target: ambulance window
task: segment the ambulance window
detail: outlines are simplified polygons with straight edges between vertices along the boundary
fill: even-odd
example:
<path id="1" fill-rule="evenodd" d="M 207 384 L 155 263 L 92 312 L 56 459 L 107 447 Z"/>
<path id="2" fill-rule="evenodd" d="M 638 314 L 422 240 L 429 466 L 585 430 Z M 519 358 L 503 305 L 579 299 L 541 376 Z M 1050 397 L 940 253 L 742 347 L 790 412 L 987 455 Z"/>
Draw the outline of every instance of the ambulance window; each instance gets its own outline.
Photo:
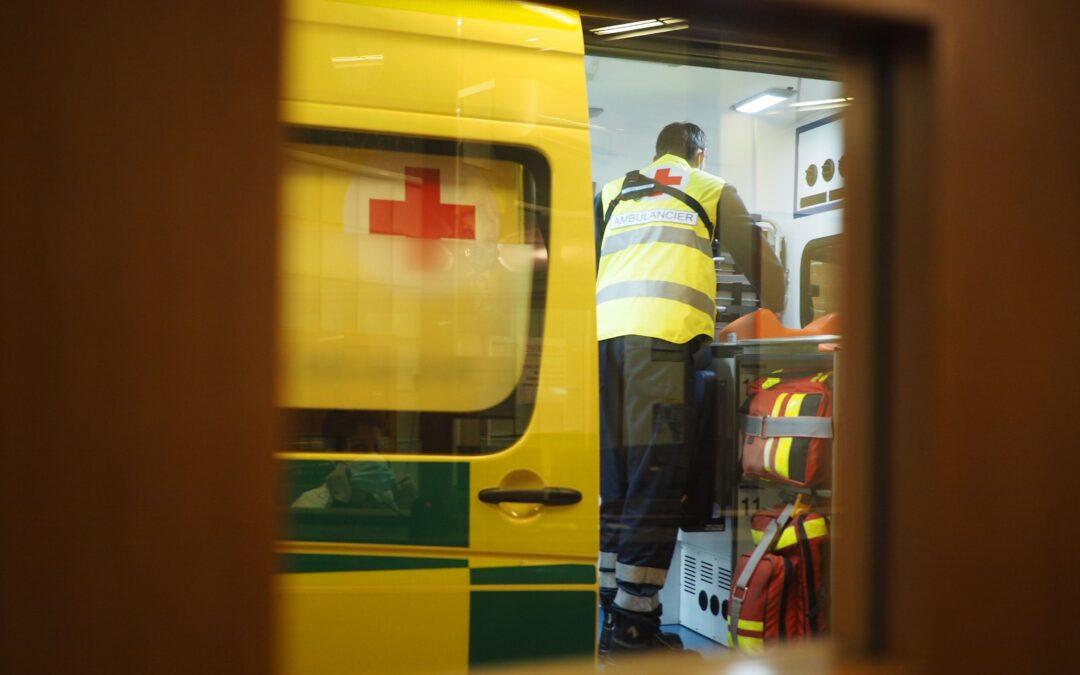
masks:
<path id="1" fill-rule="evenodd" d="M 281 262 L 283 378 L 281 396 L 287 412 L 288 450 L 480 455 L 504 449 L 521 436 L 530 419 L 535 395 L 546 283 L 549 168 L 540 154 L 520 147 L 294 127 L 285 146 Z"/>
<path id="2" fill-rule="evenodd" d="M 809 242 L 804 250 L 800 267 L 801 271 L 800 287 L 801 293 L 800 302 L 801 322 L 804 326 L 828 314 L 838 311 L 839 295 L 841 241 L 840 234 L 819 239 Z"/>

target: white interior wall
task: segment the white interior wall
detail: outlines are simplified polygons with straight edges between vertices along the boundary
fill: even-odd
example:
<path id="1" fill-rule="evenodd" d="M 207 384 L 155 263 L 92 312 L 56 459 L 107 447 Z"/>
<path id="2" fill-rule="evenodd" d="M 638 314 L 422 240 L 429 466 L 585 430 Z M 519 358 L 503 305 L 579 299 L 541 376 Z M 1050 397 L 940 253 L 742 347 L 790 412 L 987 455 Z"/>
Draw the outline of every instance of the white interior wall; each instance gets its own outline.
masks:
<path id="1" fill-rule="evenodd" d="M 793 218 L 795 193 L 795 128 L 837 112 L 833 110 L 800 113 L 786 103 L 753 116 L 732 111 L 730 106 L 768 88 L 795 87 L 799 93 L 791 102 L 827 99 L 842 96 L 839 82 L 604 57 L 586 56 L 589 107 L 603 110 L 592 118 L 592 171 L 597 190 L 606 182 L 652 162 L 656 136 L 664 125 L 674 121 L 691 121 L 703 127 L 710 141 L 705 170 L 720 176 L 738 189 L 748 209 L 776 223 L 787 244 L 789 278 L 787 306 L 781 318 L 788 325 L 799 326 L 798 297 L 798 263 L 806 241 L 840 232 L 841 212 L 837 210 L 797 219 Z"/>

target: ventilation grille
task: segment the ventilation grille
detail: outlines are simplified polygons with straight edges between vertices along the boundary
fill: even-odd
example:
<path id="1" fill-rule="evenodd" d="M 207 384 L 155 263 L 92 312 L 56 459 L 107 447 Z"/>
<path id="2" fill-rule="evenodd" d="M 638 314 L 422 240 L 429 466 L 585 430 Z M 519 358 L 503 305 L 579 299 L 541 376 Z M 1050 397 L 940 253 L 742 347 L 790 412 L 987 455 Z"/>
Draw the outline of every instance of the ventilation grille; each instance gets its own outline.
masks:
<path id="1" fill-rule="evenodd" d="M 695 596 L 701 590 L 706 590 L 712 593 L 718 590 L 725 594 L 730 590 L 732 579 L 732 571 L 721 566 L 715 561 L 689 554 L 685 549 L 683 550 L 681 583 L 682 589 L 685 593 Z"/>
<path id="2" fill-rule="evenodd" d="M 715 583 L 714 565 L 707 561 L 703 560 L 700 563 L 700 573 L 699 577 L 702 585 L 710 587 Z"/>
<path id="3" fill-rule="evenodd" d="M 722 567 L 717 567 L 717 586 L 722 589 L 725 593 L 730 590 L 732 581 L 732 572 Z"/>
<path id="4" fill-rule="evenodd" d="M 683 558 L 682 581 L 682 587 L 685 592 L 692 595 L 696 595 L 697 591 L 698 569 L 699 566 L 697 558 L 684 552 Z"/>

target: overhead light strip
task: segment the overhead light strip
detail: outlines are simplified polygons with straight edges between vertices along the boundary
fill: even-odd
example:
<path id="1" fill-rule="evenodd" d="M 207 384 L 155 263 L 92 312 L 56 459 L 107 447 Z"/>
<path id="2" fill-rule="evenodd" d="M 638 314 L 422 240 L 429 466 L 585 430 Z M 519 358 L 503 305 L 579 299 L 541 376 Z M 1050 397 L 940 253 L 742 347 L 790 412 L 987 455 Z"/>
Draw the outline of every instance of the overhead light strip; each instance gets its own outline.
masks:
<path id="1" fill-rule="evenodd" d="M 604 41 L 612 41 L 639 37 L 656 34 L 683 30 L 689 28 L 688 24 L 683 24 L 679 25 L 672 25 L 650 28 L 612 35 L 604 36 Z"/>
<path id="2" fill-rule="evenodd" d="M 634 32 L 647 29 L 663 28 L 667 26 L 677 25 L 681 24 L 683 28 L 688 25 L 685 20 L 671 17 L 664 17 L 660 18 L 644 20 L 612 25 L 591 29 L 589 31 L 598 36 L 606 36 L 624 33 Z M 676 30 L 679 28 L 673 28 L 669 30 Z"/>
<path id="3" fill-rule="evenodd" d="M 754 95 L 737 103 L 730 108 L 736 111 L 747 114 L 754 114 L 762 111 L 790 98 L 798 92 L 793 88 L 772 88 Z"/>
<path id="4" fill-rule="evenodd" d="M 776 96 L 768 94 L 764 94 L 756 97 L 736 107 L 736 111 L 749 114 L 760 112 L 784 100 L 782 96 Z"/>
<path id="5" fill-rule="evenodd" d="M 384 60 L 384 56 L 381 54 L 371 54 L 369 55 L 343 56 L 332 57 L 331 60 L 333 64 L 346 64 L 372 62 L 380 62 Z"/>
<path id="6" fill-rule="evenodd" d="M 839 109 L 850 107 L 851 103 L 845 102 L 846 103 L 830 104 L 800 108 L 795 112 L 810 112 L 822 110 Z"/>
<path id="7" fill-rule="evenodd" d="M 789 107 L 798 108 L 812 106 L 835 104 L 843 104 L 852 101 L 853 97 L 848 97 L 844 98 L 824 99 L 818 100 L 797 102 L 789 104 Z"/>
<path id="8" fill-rule="evenodd" d="M 630 31 L 645 28 L 662 26 L 663 23 L 655 19 L 647 20 L 608 26 L 600 28 L 591 29 L 591 32 L 597 35 L 606 35 Z"/>

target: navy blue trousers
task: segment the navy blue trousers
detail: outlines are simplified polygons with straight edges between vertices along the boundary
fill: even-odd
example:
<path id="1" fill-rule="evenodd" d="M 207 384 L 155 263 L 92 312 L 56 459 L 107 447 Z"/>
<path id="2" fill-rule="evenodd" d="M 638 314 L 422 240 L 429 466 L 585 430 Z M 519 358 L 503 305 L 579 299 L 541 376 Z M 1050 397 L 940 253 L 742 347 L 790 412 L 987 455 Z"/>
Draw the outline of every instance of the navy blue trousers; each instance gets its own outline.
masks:
<path id="1" fill-rule="evenodd" d="M 601 449 L 601 507 L 600 546 L 601 598 L 607 603 L 634 612 L 654 612 L 659 608 L 658 591 L 663 586 L 673 553 L 690 463 L 695 416 L 692 403 L 693 354 L 698 343 L 697 339 L 681 345 L 649 337 L 627 336 L 599 341 Z"/>

